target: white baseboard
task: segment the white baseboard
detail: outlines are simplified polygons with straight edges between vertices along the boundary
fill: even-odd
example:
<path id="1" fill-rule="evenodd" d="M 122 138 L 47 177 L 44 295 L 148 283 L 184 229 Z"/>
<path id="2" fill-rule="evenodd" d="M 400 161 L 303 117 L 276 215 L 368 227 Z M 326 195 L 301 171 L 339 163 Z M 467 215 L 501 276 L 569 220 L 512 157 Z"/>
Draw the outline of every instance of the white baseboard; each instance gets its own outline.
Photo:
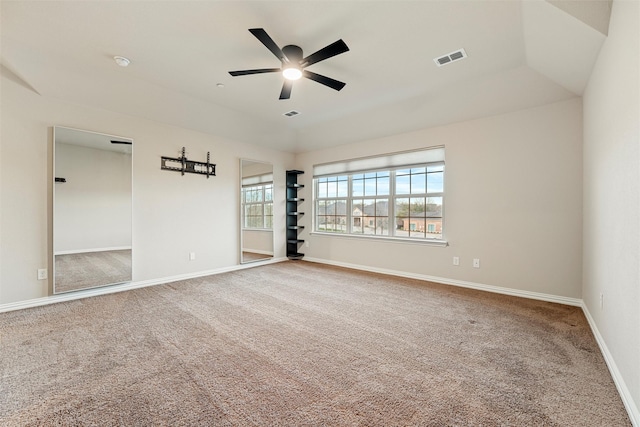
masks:
<path id="1" fill-rule="evenodd" d="M 5 312 L 41 306 L 67 301 L 76 300 L 95 296 L 115 293 L 145 287 L 163 284 L 205 276 L 218 274 L 245 269 L 289 260 L 285 257 L 262 260 L 246 264 L 235 265 L 218 269 L 202 271 L 201 272 L 184 274 L 149 280 L 133 282 L 110 286 L 101 287 L 49 296 L 11 303 L 0 304 L 0 313 Z"/>
<path id="2" fill-rule="evenodd" d="M 640 427 L 640 412 L 637 406 L 634 402 L 631 394 L 605 342 L 597 327 L 597 326 L 586 305 L 583 301 L 581 307 L 590 326 L 593 334 L 598 344 L 614 382 L 629 416 L 632 424 L 635 427 Z"/>
<path id="3" fill-rule="evenodd" d="M 402 277 L 434 282 L 438 283 L 473 289 L 502 294 L 568 305 L 581 307 L 583 303 L 581 299 L 520 290 L 458 280 L 440 277 L 394 270 L 358 265 L 315 258 L 304 256 L 303 261 L 314 262 L 361 270 Z"/>

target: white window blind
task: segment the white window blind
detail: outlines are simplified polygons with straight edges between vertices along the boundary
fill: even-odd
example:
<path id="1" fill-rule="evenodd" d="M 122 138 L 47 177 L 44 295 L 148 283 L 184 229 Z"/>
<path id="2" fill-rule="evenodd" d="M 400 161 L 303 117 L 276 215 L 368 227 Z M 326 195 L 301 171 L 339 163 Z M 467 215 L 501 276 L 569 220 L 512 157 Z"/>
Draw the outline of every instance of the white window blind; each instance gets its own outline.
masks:
<path id="1" fill-rule="evenodd" d="M 314 165 L 313 170 L 314 177 L 351 173 L 389 168 L 394 168 L 406 166 L 430 164 L 444 162 L 444 146 L 439 146 L 421 150 L 392 153 L 381 156 L 376 156 L 345 160 L 336 162 Z"/>
<path id="2" fill-rule="evenodd" d="M 244 187 L 249 186 L 269 183 L 273 182 L 273 174 L 269 173 L 271 174 L 266 174 L 246 177 L 242 178 L 242 186 Z"/>

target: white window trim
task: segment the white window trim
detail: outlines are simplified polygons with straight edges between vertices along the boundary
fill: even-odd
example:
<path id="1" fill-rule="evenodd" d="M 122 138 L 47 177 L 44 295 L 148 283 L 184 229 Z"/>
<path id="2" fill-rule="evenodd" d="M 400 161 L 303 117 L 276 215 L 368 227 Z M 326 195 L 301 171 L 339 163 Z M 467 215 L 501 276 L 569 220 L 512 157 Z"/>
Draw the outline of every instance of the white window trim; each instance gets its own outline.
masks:
<path id="1" fill-rule="evenodd" d="M 388 242 L 404 244 L 412 244 L 429 246 L 446 247 L 449 245 L 447 240 L 442 239 L 410 238 L 390 236 L 359 234 L 335 233 L 317 231 L 313 231 L 309 234 L 321 237 L 341 238 L 348 239 L 355 239 L 360 240 Z"/>

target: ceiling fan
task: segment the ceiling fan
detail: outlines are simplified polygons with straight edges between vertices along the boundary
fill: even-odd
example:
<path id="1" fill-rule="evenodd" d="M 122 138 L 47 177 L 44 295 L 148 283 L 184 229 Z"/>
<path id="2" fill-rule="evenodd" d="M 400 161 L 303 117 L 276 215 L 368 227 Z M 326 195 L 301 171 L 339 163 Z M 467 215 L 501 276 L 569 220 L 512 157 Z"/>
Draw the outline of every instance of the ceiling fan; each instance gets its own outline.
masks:
<path id="1" fill-rule="evenodd" d="M 280 68 L 253 69 L 249 70 L 232 71 L 228 72 L 233 76 L 239 76 L 264 73 L 281 72 L 285 78 L 279 99 L 289 99 L 294 80 L 304 77 L 329 87 L 338 91 L 344 87 L 345 83 L 339 81 L 307 70 L 305 68 L 316 63 L 340 54 L 349 51 L 348 47 L 342 39 L 331 44 L 304 58 L 302 49 L 298 46 L 294 45 L 286 45 L 281 50 L 263 28 L 256 28 L 248 30 L 273 53 L 282 63 Z"/>

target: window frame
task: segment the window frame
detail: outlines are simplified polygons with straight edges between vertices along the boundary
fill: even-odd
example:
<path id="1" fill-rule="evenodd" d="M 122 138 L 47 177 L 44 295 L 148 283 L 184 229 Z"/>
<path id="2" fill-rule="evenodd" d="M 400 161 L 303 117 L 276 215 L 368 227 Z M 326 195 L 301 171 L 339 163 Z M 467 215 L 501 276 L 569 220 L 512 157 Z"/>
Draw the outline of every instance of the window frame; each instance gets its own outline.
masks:
<path id="1" fill-rule="evenodd" d="M 261 183 L 243 185 L 241 190 L 241 212 L 242 230 L 273 230 L 273 195 L 274 187 L 273 182 L 265 182 Z M 261 215 L 251 215 L 248 217 L 262 218 L 262 227 L 247 225 L 247 206 L 261 206 Z M 259 201 L 246 202 L 246 193 L 248 190 L 260 188 L 261 196 Z M 270 187 L 271 193 L 270 200 L 266 200 L 267 191 L 267 187 Z M 269 210 L 270 214 L 267 214 L 267 206 L 271 206 Z M 269 217 L 271 221 L 267 221 Z"/>
<path id="2" fill-rule="evenodd" d="M 443 161 L 425 162 L 417 164 L 397 166 L 315 176 L 313 178 L 313 191 L 312 234 L 350 238 L 378 239 L 441 246 L 446 246 L 445 231 L 445 162 Z M 421 236 L 412 236 L 408 230 L 408 236 L 398 235 L 396 209 L 397 199 L 410 199 L 413 198 L 423 198 L 427 206 L 429 198 L 440 198 L 440 217 L 429 217 L 426 210 L 424 216 L 416 217 L 424 220 L 425 226 Z M 354 232 L 354 219 L 360 218 L 360 227 L 364 228 L 364 221 L 375 219 L 364 215 L 358 216 L 353 215 L 355 207 L 353 202 L 386 199 L 387 205 L 387 213 L 386 218 L 389 226 L 387 234 L 372 234 L 361 231 Z M 320 229 L 318 221 L 319 211 L 319 201 L 344 200 L 346 204 L 346 229 L 342 231 Z M 387 194 L 363 195 L 354 195 L 353 190 L 354 176 L 388 172 L 389 186 Z M 397 193 L 396 180 L 398 171 L 418 168 L 424 168 L 425 178 L 424 193 L 415 193 L 401 194 Z M 348 184 L 347 197 L 333 198 L 319 197 L 318 184 L 320 179 L 346 175 Z M 430 167 L 441 167 L 442 179 L 441 191 L 428 191 L 428 176 Z M 429 218 L 440 219 L 440 233 L 427 232 L 428 227 L 427 222 Z M 436 233 L 440 237 L 431 237 Z M 364 214 L 364 205 L 361 212 Z"/>
<path id="3" fill-rule="evenodd" d="M 318 217 L 323 217 L 325 227 L 323 231 L 332 234 L 336 232 L 335 228 L 341 225 L 348 227 L 348 223 L 346 222 L 348 218 L 347 214 L 349 210 L 349 202 L 348 196 L 350 189 L 349 184 L 347 184 L 347 196 L 340 196 L 340 182 L 344 182 L 344 180 L 340 178 L 347 176 L 342 174 L 328 176 L 315 178 L 313 179 L 314 194 L 319 193 L 320 183 L 326 183 L 326 192 L 327 196 L 323 198 L 325 205 L 323 214 L 319 216 L 319 202 L 317 202 L 316 197 L 313 197 L 314 209 L 313 215 L 314 221 L 314 231 L 316 228 L 316 224 L 322 222 L 316 218 Z M 345 213 L 342 215 L 335 211 L 331 214 L 327 213 L 326 208 L 326 203 L 332 201 L 335 203 L 344 202 L 345 208 Z M 335 183 L 335 194 L 330 196 L 329 195 L 329 183 L 328 178 L 336 178 L 330 182 Z M 333 224 L 334 230 L 327 230 L 327 224 Z M 343 224 L 337 219 L 345 216 L 345 222 Z M 333 222 L 328 222 L 327 218 L 333 218 Z"/>

